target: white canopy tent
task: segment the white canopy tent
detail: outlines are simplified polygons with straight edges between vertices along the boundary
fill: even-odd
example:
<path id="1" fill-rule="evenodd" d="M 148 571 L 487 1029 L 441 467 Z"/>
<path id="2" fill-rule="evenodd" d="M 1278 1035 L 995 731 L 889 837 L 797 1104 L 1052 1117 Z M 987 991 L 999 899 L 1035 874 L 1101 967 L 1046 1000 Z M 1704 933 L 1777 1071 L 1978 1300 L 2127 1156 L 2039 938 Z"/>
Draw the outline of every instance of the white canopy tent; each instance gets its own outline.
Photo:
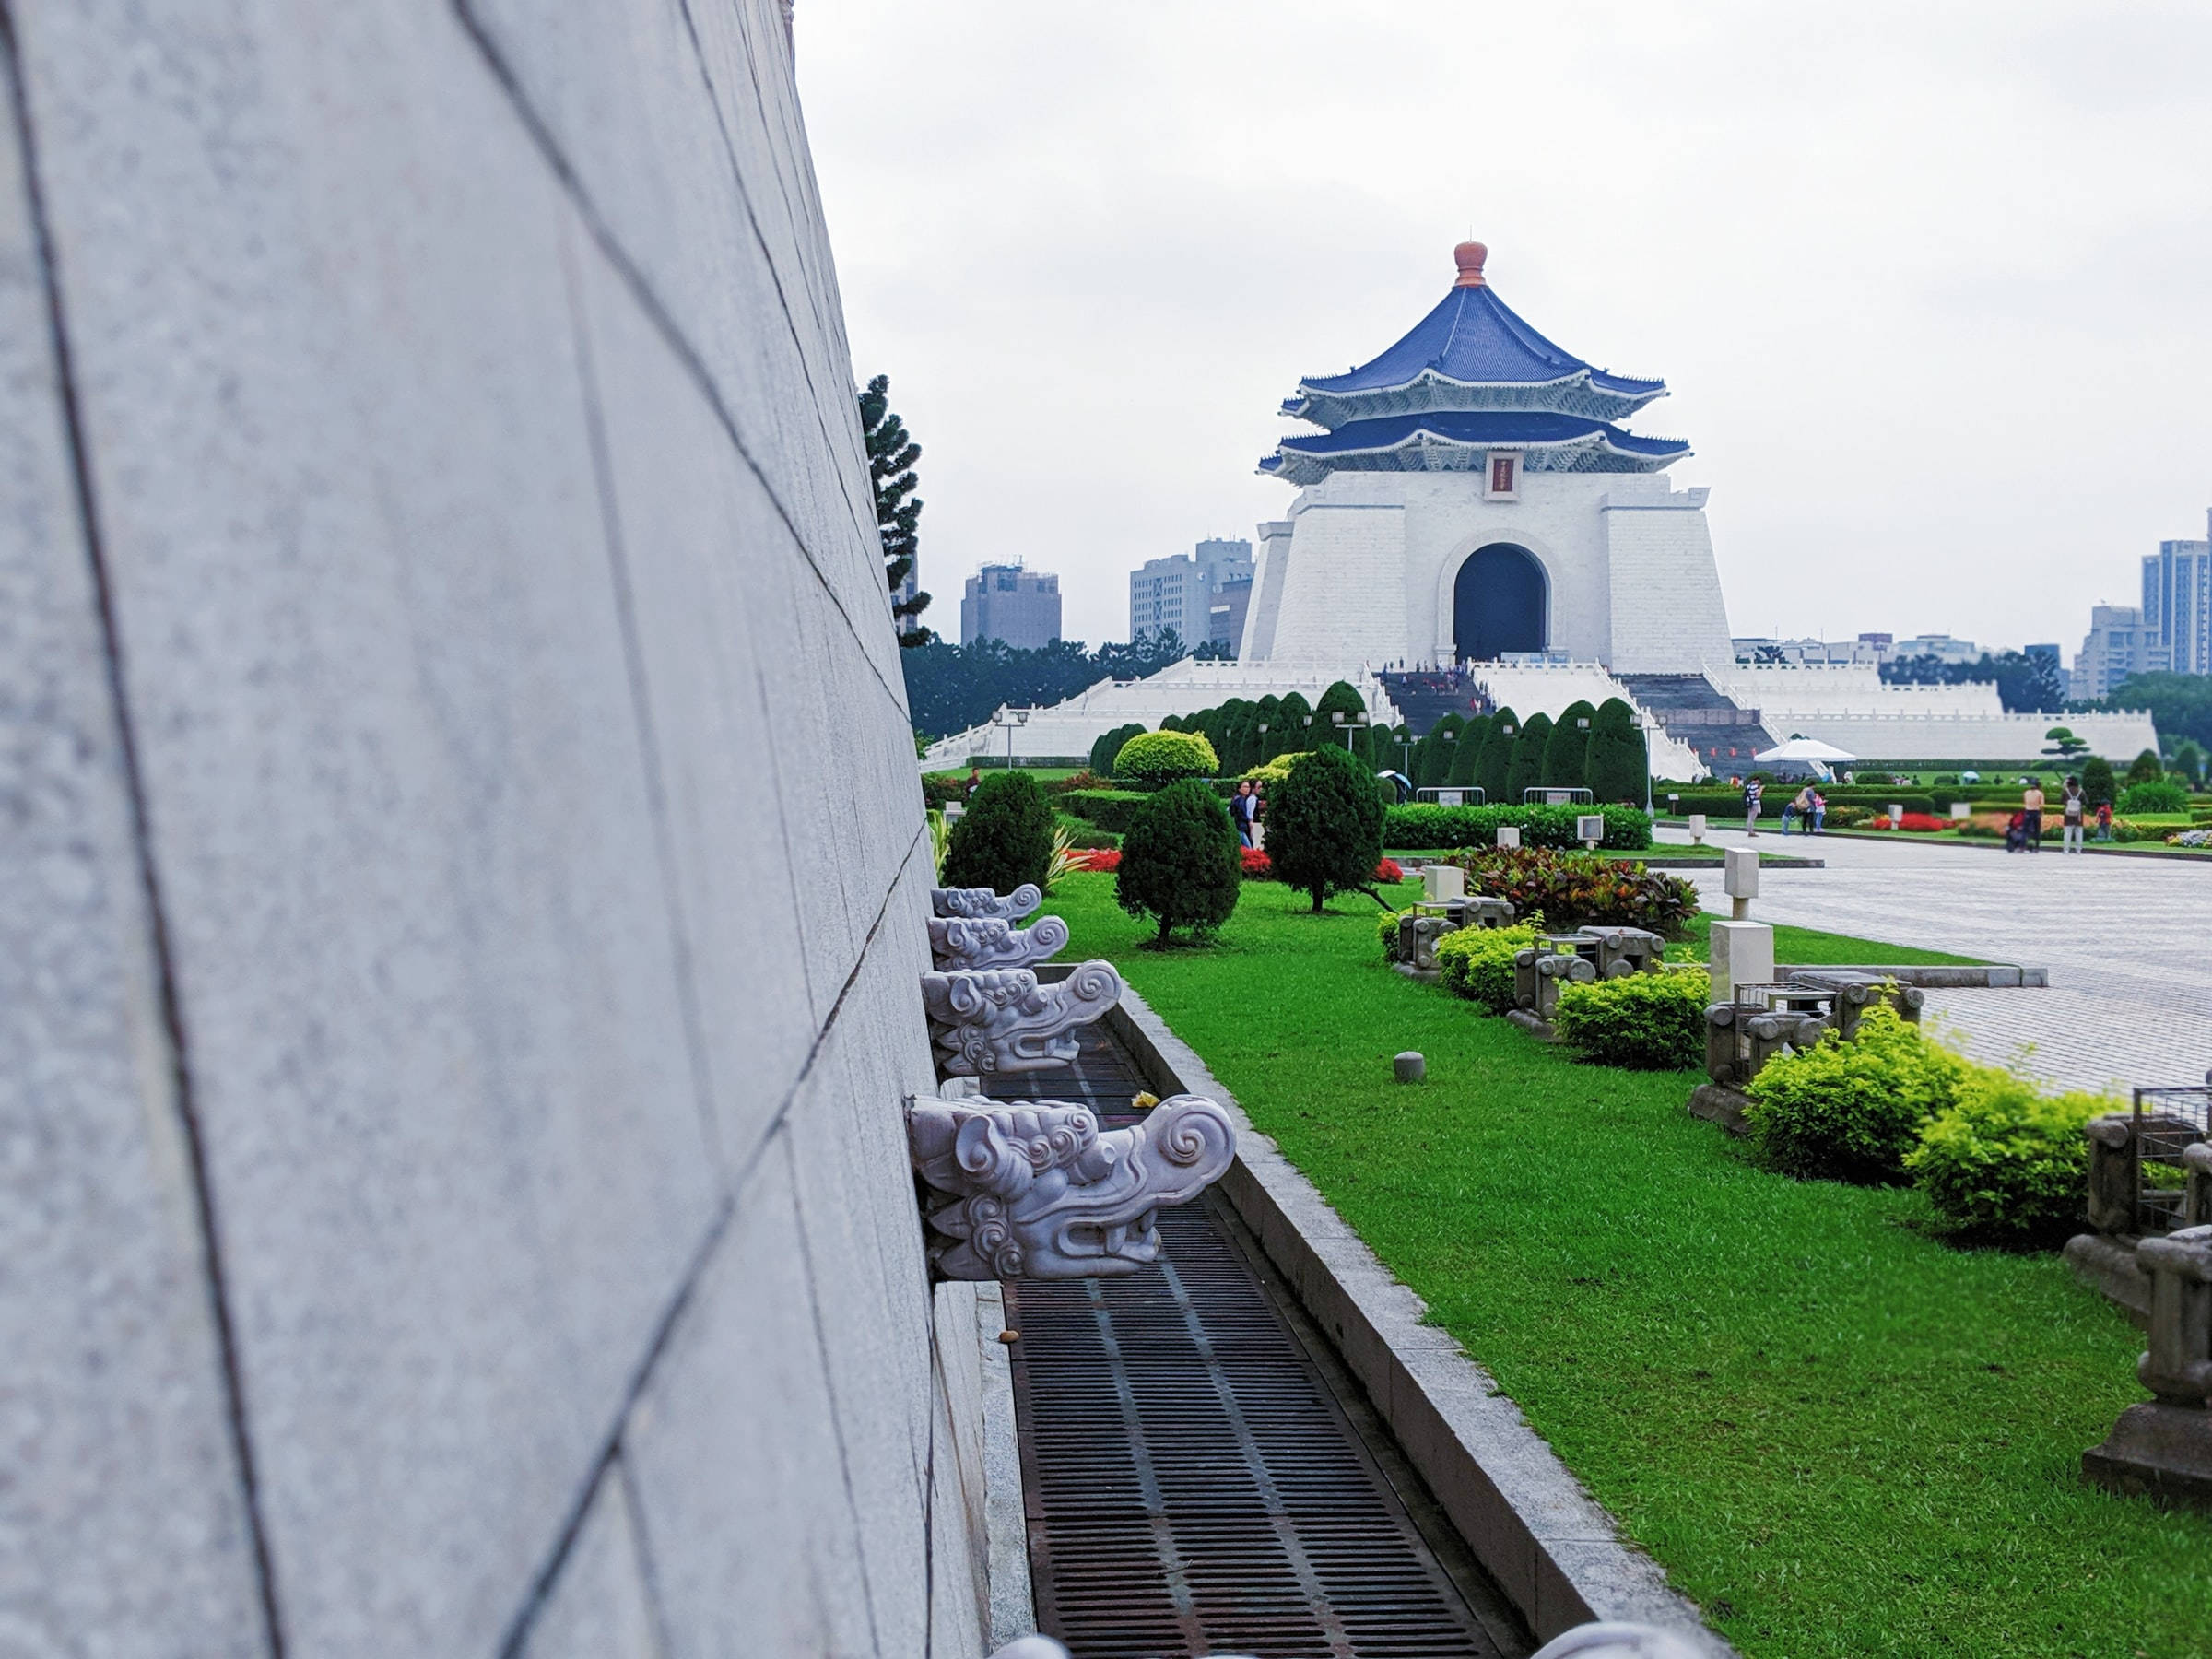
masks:
<path id="1" fill-rule="evenodd" d="M 1834 765 L 1855 761 L 1858 757 L 1839 747 L 1818 740 L 1797 736 L 1754 756 L 1755 763 L 1804 765 L 1822 779 L 1830 778 Z"/>

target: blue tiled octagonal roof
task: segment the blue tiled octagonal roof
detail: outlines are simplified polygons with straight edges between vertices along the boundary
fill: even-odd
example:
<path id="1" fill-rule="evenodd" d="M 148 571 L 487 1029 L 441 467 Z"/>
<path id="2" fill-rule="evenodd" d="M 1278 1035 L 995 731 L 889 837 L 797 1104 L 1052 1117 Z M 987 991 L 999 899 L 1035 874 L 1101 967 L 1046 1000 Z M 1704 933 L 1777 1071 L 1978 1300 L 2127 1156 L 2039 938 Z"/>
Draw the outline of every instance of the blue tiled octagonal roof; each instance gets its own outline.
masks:
<path id="1" fill-rule="evenodd" d="M 1546 411 L 1443 411 L 1354 421 L 1327 433 L 1286 437 L 1258 470 L 1304 488 L 1338 470 L 1442 472 L 1479 470 L 1488 451 L 1509 448 L 1522 452 L 1525 469 L 1534 472 L 1653 472 L 1691 453 L 1686 441 L 1635 436 L 1602 420 Z"/>

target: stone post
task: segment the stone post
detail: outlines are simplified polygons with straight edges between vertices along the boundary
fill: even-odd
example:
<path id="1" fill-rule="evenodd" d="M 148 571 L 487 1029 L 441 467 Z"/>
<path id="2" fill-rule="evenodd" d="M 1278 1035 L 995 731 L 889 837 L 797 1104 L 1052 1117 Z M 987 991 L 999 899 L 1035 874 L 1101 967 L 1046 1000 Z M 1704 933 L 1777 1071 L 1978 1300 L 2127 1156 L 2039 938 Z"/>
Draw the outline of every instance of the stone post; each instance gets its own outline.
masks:
<path id="1" fill-rule="evenodd" d="M 1714 1002 L 1732 1001 L 1736 985 L 1772 982 L 1774 976 L 1773 928 L 1769 924 L 1750 921 L 1715 919 L 1710 925 L 1709 967 Z"/>
<path id="2" fill-rule="evenodd" d="M 1708 816 L 1702 813 L 1693 813 L 1688 816 L 1688 831 L 1694 845 L 1702 845 L 1708 831 Z"/>
<path id="3" fill-rule="evenodd" d="M 2121 1493 L 2147 1495 L 2161 1502 L 2212 1508 L 2212 1420 L 2207 1420 L 2206 1395 L 2212 1394 L 2212 1227 L 2194 1227 L 2139 1241 L 2136 1261 L 2151 1277 L 2147 1350 L 2137 1363 L 2138 1377 L 2155 1399 L 2125 1408 L 2104 1442 L 2082 1454 L 2084 1478 Z"/>
<path id="4" fill-rule="evenodd" d="M 1435 903 L 1465 898 L 1465 871 L 1459 866 L 1433 863 L 1423 866 L 1421 873 L 1425 900 Z"/>
<path id="5" fill-rule="evenodd" d="M 1522 842 L 1520 827 L 1513 825 L 1501 825 L 1497 828 L 1495 844 L 1499 849 L 1519 848 Z"/>
<path id="6" fill-rule="evenodd" d="M 1759 894 L 1759 854 L 1756 849 L 1730 848 L 1724 851 L 1724 890 L 1731 899 L 1733 918 L 1740 922 L 1750 917 L 1750 900 Z"/>

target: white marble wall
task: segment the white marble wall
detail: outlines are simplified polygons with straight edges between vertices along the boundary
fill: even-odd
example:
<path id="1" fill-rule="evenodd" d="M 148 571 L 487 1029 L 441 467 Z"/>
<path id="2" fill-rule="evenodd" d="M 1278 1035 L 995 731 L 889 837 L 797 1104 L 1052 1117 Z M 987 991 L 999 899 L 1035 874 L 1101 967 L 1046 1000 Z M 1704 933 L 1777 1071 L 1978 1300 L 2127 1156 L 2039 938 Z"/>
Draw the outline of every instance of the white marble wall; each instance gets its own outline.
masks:
<path id="1" fill-rule="evenodd" d="M 933 1459 L 943 1398 L 898 1104 L 931 1074 L 917 995 L 929 864 L 835 291 L 775 0 L 556 6 L 547 0 L 394 0 L 373 6 L 18 0 L 0 156 L 0 1652 L 137 1655 L 907 1653 L 981 1649 L 970 1539 Z"/>

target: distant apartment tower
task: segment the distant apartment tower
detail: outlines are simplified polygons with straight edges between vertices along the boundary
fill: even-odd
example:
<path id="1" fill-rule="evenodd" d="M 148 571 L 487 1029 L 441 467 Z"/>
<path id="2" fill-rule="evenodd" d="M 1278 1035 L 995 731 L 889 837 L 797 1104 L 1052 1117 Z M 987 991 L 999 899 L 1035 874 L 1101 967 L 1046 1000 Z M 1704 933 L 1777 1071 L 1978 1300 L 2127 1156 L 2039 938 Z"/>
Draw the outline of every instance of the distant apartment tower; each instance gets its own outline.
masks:
<path id="1" fill-rule="evenodd" d="M 894 607 L 912 603 L 920 593 L 918 553 L 913 559 L 907 574 L 891 590 L 891 600 Z M 911 614 L 895 614 L 899 633 L 903 634 L 911 633 L 927 625 L 917 616 Z"/>
<path id="2" fill-rule="evenodd" d="M 2158 553 L 2143 559 L 2141 625 L 2149 634 L 2165 667 L 2175 673 L 2212 675 L 2212 540 L 2162 540 Z M 2208 531 L 2212 531 L 2212 513 L 2207 513 Z"/>
<path id="3" fill-rule="evenodd" d="M 1975 642 L 1946 634 L 1924 634 L 1917 636 L 1896 639 L 1888 650 L 1889 661 L 1930 656 L 1945 664 L 1971 664 L 1983 654 Z"/>
<path id="4" fill-rule="evenodd" d="M 1020 564 L 984 564 L 976 575 L 967 580 L 961 605 L 961 641 L 964 646 L 981 639 L 996 639 L 1016 649 L 1037 649 L 1061 638 L 1062 602 L 1056 575 L 1029 571 Z"/>
<path id="5" fill-rule="evenodd" d="M 2129 676 L 2165 668 L 2165 656 L 2157 647 L 2155 632 L 2146 626 L 2140 606 L 2095 606 L 2092 609 L 2090 629 L 2075 661 L 2069 695 L 2082 700 L 2102 699 Z"/>
<path id="6" fill-rule="evenodd" d="M 1191 648 L 1210 642 L 1228 646 L 1233 652 L 1241 648 L 1253 569 L 1249 540 L 1211 538 L 1197 542 L 1194 553 L 1150 559 L 1130 576 L 1130 632 L 1133 641 L 1171 629 Z"/>

